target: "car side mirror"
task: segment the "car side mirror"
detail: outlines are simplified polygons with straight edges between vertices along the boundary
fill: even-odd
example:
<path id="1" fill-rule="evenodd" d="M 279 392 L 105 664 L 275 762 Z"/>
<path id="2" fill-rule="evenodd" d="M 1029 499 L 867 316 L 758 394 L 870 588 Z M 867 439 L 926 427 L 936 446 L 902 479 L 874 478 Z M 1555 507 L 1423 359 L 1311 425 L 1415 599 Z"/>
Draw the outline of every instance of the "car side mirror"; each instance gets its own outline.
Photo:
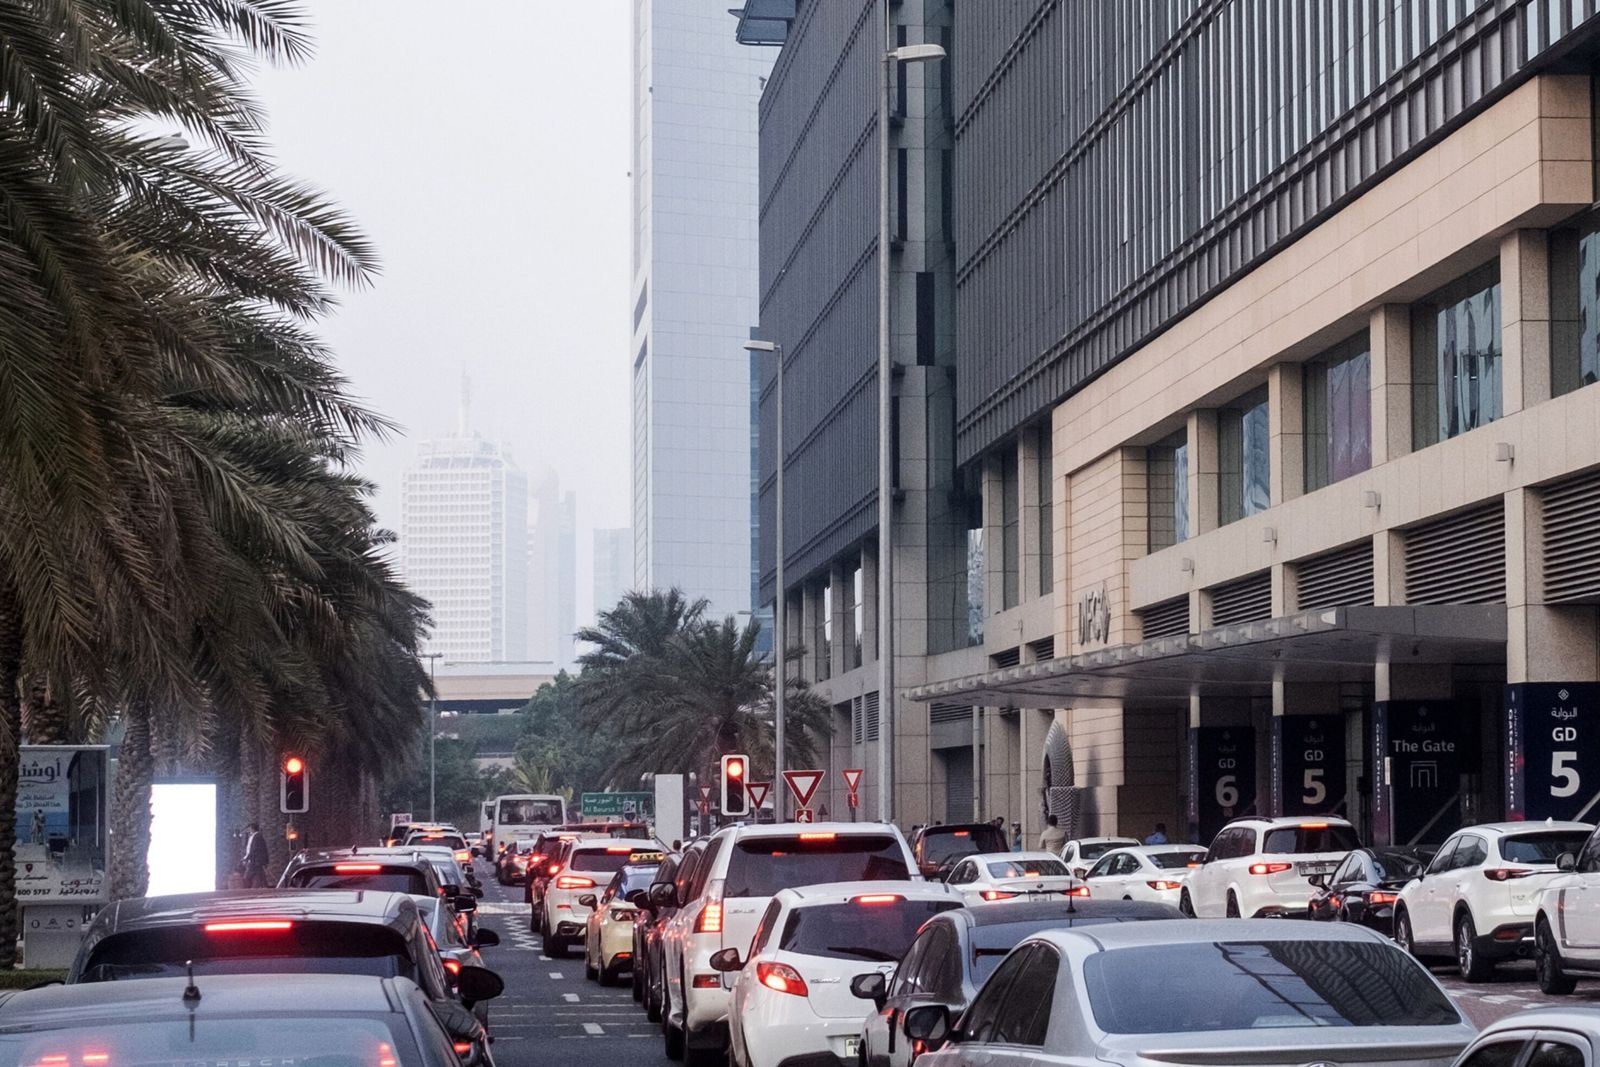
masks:
<path id="1" fill-rule="evenodd" d="M 740 957 L 739 950 L 735 947 L 728 947 L 713 953 L 709 959 L 709 963 L 713 970 L 725 973 L 741 971 L 745 963 Z"/>
<path id="2" fill-rule="evenodd" d="M 592 909 L 596 908 L 598 903 L 596 896 L 593 894 L 583 894 L 578 898 L 577 902 L 580 906 Z"/>
<path id="3" fill-rule="evenodd" d="M 495 972 L 479 966 L 464 965 L 456 978 L 456 984 L 463 1004 L 469 1008 L 479 1002 L 497 998 L 504 992 L 505 984 L 502 978 Z"/>
<path id="4" fill-rule="evenodd" d="M 473 941 L 474 947 L 485 948 L 497 946 L 502 942 L 495 931 L 486 927 L 481 927 L 476 931 Z"/>
<path id="5" fill-rule="evenodd" d="M 648 898 L 651 904 L 658 908 L 665 908 L 675 906 L 676 902 L 676 894 L 674 882 L 658 882 L 652 884 L 648 891 Z"/>
<path id="6" fill-rule="evenodd" d="M 1556 858 L 1556 866 L 1558 871 L 1565 872 L 1574 872 L 1577 868 L 1577 860 L 1575 855 L 1570 852 L 1563 852 Z"/>
<path id="7" fill-rule="evenodd" d="M 480 883 L 475 882 L 470 888 L 471 895 L 476 899 L 480 899 L 486 894 Z"/>
<path id="8" fill-rule="evenodd" d="M 1327 875 L 1318 873 L 1308 876 L 1307 880 L 1309 885 L 1318 889 L 1327 889 L 1329 884 Z"/>
<path id="9" fill-rule="evenodd" d="M 914 1041 L 919 1041 L 929 1044 L 946 1041 L 951 1035 L 951 1020 L 949 1010 L 945 1005 L 933 1004 L 914 1007 L 905 1012 L 903 1027 L 906 1036 Z"/>
<path id="10" fill-rule="evenodd" d="M 857 975 L 852 979 L 850 987 L 852 994 L 860 999 L 873 1001 L 876 1007 L 881 1010 L 887 997 L 887 978 L 881 971 Z"/>
<path id="11" fill-rule="evenodd" d="M 453 909 L 459 913 L 468 913 L 475 912 L 477 908 L 477 898 L 471 894 L 458 894 L 453 897 Z"/>
<path id="12" fill-rule="evenodd" d="M 1080 879 L 1085 879 L 1087 875 L 1087 869 L 1082 867 L 1073 868 L 1073 872 L 1076 877 Z"/>
<path id="13" fill-rule="evenodd" d="M 625 894 L 625 901 L 639 908 L 644 908 L 649 906 L 648 894 L 643 890 L 635 889 Z"/>
<path id="14" fill-rule="evenodd" d="M 459 896 L 464 892 L 460 884 L 451 883 L 443 885 L 441 888 L 442 895 L 449 897 Z"/>

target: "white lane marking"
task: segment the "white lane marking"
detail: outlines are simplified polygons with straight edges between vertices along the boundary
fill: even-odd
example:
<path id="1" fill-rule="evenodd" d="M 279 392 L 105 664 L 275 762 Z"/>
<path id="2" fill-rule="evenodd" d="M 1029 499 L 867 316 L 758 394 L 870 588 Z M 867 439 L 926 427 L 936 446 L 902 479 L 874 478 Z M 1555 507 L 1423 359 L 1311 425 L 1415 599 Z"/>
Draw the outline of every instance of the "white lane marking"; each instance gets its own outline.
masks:
<path id="1" fill-rule="evenodd" d="M 594 1036 L 602 1036 L 604 1033 L 602 1026 L 596 1023 L 586 1022 L 582 1025 L 587 1034 Z"/>
<path id="2" fill-rule="evenodd" d="M 561 971 L 549 971 L 549 977 L 554 980 L 561 980 L 564 976 Z"/>
<path id="3" fill-rule="evenodd" d="M 563 996 L 564 1000 L 570 1003 L 575 1003 L 579 1002 L 579 995 L 575 993 L 565 993 Z"/>
<path id="4" fill-rule="evenodd" d="M 550 957 L 541 953 L 539 960 L 542 962 L 551 962 L 553 957 Z"/>

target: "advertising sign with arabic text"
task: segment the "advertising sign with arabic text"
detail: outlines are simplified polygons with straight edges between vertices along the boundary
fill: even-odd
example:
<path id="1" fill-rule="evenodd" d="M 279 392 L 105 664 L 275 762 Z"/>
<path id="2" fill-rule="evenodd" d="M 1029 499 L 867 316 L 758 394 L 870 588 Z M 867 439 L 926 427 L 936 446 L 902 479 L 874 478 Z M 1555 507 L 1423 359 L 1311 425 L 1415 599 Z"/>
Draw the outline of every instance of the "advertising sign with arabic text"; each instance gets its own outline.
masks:
<path id="1" fill-rule="evenodd" d="M 21 766 L 15 812 L 16 830 L 15 857 L 17 896 L 21 904 L 102 903 L 108 900 L 106 883 L 109 750 L 103 746 L 24 746 L 21 750 Z"/>

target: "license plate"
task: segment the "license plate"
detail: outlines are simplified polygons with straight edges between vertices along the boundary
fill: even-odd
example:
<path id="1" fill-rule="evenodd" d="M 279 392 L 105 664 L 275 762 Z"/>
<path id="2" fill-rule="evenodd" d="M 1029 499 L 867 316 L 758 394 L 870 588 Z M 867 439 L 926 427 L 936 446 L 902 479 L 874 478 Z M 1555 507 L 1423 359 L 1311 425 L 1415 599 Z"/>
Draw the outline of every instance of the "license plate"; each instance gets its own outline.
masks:
<path id="1" fill-rule="evenodd" d="M 860 1037 L 847 1037 L 844 1042 L 844 1057 L 848 1059 L 858 1058 L 859 1054 Z"/>

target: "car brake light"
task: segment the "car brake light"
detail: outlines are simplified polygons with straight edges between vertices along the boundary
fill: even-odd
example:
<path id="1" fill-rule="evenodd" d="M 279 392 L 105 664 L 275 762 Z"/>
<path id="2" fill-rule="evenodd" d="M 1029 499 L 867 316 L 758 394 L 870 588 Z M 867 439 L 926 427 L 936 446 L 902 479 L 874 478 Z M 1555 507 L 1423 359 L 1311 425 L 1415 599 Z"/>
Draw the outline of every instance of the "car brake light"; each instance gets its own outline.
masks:
<path id="1" fill-rule="evenodd" d="M 1380 905 L 1393 904 L 1398 901 L 1398 893 L 1376 891 L 1369 894 L 1367 904 L 1375 906 Z"/>
<path id="2" fill-rule="evenodd" d="M 291 930 L 294 924 L 288 920 L 244 920 L 240 921 L 221 921 L 204 924 L 204 932 L 211 934 L 225 933 L 280 932 Z"/>
<path id="3" fill-rule="evenodd" d="M 858 896 L 852 899 L 853 903 L 864 905 L 876 905 L 890 903 L 904 900 L 904 897 L 896 894 L 871 894 Z"/>
<path id="4" fill-rule="evenodd" d="M 471 1052 L 473 1045 L 469 1042 L 462 1042 L 458 1041 L 453 1043 L 453 1050 L 459 1056 L 465 1056 Z"/>
<path id="5" fill-rule="evenodd" d="M 634 851 L 632 847 L 608 847 L 605 851 L 609 854 L 629 854 Z"/>
<path id="6" fill-rule="evenodd" d="M 757 979 L 762 985 L 777 992 L 800 996 L 808 996 L 809 990 L 803 977 L 793 968 L 783 963 L 769 962 L 762 962 L 757 964 Z"/>
<path id="7" fill-rule="evenodd" d="M 1063 894 L 1072 897 L 1078 897 L 1087 898 L 1091 896 L 1090 888 L 1086 885 L 1080 885 L 1071 889 L 1063 891 Z"/>
<path id="8" fill-rule="evenodd" d="M 1280 873 L 1293 869 L 1293 863 L 1260 863 L 1252 864 L 1248 869 L 1250 874 L 1259 876 Z"/>
<path id="9" fill-rule="evenodd" d="M 380 864 L 374 864 L 346 863 L 348 864 L 337 864 L 334 869 L 336 873 L 378 873 L 382 868 Z"/>
<path id="10" fill-rule="evenodd" d="M 1173 881 L 1159 880 L 1147 881 L 1147 884 L 1152 890 L 1161 891 L 1166 891 L 1177 890 L 1181 888 L 1181 883 Z"/>
<path id="11" fill-rule="evenodd" d="M 586 877 L 574 876 L 563 876 L 557 879 L 556 885 L 557 889 L 567 890 L 585 888 L 592 888 L 596 885 L 593 880 Z"/>
<path id="12" fill-rule="evenodd" d="M 457 976 L 461 973 L 462 965 L 458 960 L 447 958 L 442 960 L 445 970 L 453 976 Z"/>
<path id="13" fill-rule="evenodd" d="M 109 1063 L 109 1054 L 104 1052 L 84 1052 L 81 1057 L 82 1063 L 88 1067 L 98 1067 Z"/>
<path id="14" fill-rule="evenodd" d="M 708 900 L 696 920 L 695 933 L 721 933 L 723 928 L 723 906 L 720 900 Z"/>
<path id="15" fill-rule="evenodd" d="M 1536 870 L 1513 868 L 1499 868 L 1495 869 L 1486 869 L 1482 872 L 1490 881 L 1503 882 L 1524 877 L 1538 873 Z"/>
<path id="16" fill-rule="evenodd" d="M 1191 869 L 1197 869 L 1205 865 L 1201 862 L 1191 862 L 1186 864 L 1187 867 Z"/>
<path id="17" fill-rule="evenodd" d="M 548 869 L 548 874 L 552 876 L 556 875 L 560 869 L 560 864 L 551 864 Z"/>
<path id="18" fill-rule="evenodd" d="M 982 898 L 987 901 L 996 901 L 1010 899 L 1017 895 L 1014 893 L 997 890 L 985 890 L 981 892 Z"/>
<path id="19" fill-rule="evenodd" d="M 472 859 L 470 850 L 459 850 L 454 853 L 455 859 L 459 862 L 466 863 Z"/>
<path id="20" fill-rule="evenodd" d="M 715 974 L 703 974 L 694 976 L 692 983 L 693 988 L 706 989 L 719 988 L 721 984 L 719 976 Z"/>
<path id="21" fill-rule="evenodd" d="M 1299 828 L 1303 830 L 1326 830 L 1330 824 L 1325 822 L 1319 822 L 1315 823 L 1303 823 L 1299 824 Z"/>
<path id="22" fill-rule="evenodd" d="M 811 832 L 807 833 L 802 833 L 798 836 L 801 841 L 831 841 L 836 839 L 837 834 L 832 832 Z"/>
<path id="23" fill-rule="evenodd" d="M 955 831 L 952 836 L 965 838 L 966 837 L 970 837 L 970 831 L 966 831 Z"/>
<path id="24" fill-rule="evenodd" d="M 379 1043 L 378 1050 L 377 1067 L 398 1067 L 398 1062 L 391 1046 L 386 1043 Z"/>

